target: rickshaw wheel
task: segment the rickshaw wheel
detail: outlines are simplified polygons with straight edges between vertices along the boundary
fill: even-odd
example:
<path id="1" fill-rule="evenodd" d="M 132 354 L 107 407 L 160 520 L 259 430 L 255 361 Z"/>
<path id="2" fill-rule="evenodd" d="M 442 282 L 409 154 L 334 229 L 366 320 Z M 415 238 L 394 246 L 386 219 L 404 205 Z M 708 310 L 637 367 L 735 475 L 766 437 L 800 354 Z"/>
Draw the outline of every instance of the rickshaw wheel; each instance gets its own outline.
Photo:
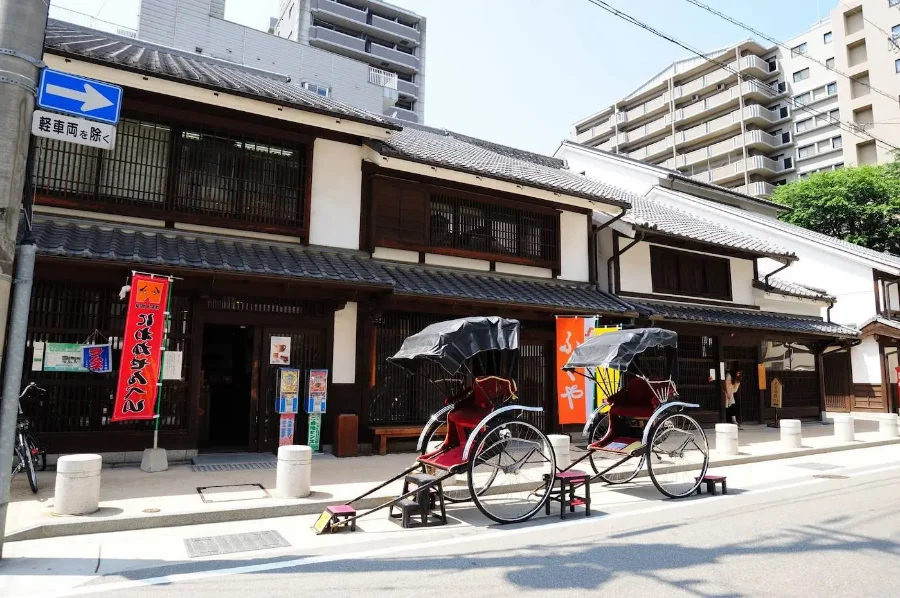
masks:
<path id="1" fill-rule="evenodd" d="M 446 500 L 452 503 L 460 503 L 470 501 L 472 495 L 468 485 L 468 479 L 462 480 L 458 479 L 465 474 L 461 474 L 450 479 L 446 480 L 442 483 L 443 493 Z M 441 426 L 445 425 L 446 421 L 434 421 L 425 436 L 425 440 L 420 454 L 424 455 L 433 450 L 434 446 L 439 445 L 444 441 L 445 436 L 439 433 Z M 489 476 L 480 487 L 479 492 L 484 492 L 492 484 L 494 476 Z M 426 467 L 426 473 L 435 474 L 435 470 L 431 467 Z"/>
<path id="2" fill-rule="evenodd" d="M 675 413 L 667 416 L 654 426 L 647 449 L 646 457 L 649 474 L 653 483 L 661 493 L 672 498 L 681 498 L 693 494 L 699 486 L 708 468 L 709 454 L 707 439 L 703 430 L 693 418 L 680 413 Z"/>
<path id="3" fill-rule="evenodd" d="M 628 460 L 600 476 L 604 482 L 615 485 L 630 482 L 638 475 L 644 464 L 644 457 L 640 456 Z M 611 455 L 597 451 L 590 451 L 589 459 L 595 474 L 599 474 L 610 467 L 616 461 L 622 459 L 617 455 Z M 606 434 L 609 428 L 609 414 L 604 414 L 591 431 L 589 442 L 592 444 L 601 440 Z"/>
<path id="4" fill-rule="evenodd" d="M 488 428 L 477 440 L 470 458 L 468 475 L 470 492 L 477 507 L 485 516 L 499 523 L 515 523 L 528 520 L 545 506 L 552 484 L 547 483 L 545 476 L 552 480 L 556 467 L 555 455 L 548 439 L 538 428 L 524 421 L 516 420 L 500 423 Z"/>

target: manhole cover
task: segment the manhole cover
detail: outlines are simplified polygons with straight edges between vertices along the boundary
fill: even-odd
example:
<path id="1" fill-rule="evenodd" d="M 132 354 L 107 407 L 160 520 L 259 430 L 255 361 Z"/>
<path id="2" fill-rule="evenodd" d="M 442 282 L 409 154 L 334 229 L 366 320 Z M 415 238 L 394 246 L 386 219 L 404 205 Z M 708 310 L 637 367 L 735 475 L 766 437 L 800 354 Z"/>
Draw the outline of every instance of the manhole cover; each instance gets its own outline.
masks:
<path id="1" fill-rule="evenodd" d="M 148 509 L 143 509 L 142 512 L 147 513 L 159 513 L 161 509 L 157 508 L 146 508 Z"/>
<path id="2" fill-rule="evenodd" d="M 184 539 L 184 543 L 189 557 L 194 558 L 277 548 L 289 547 L 290 545 L 279 533 L 273 530 L 234 534 Z"/>
<path id="3" fill-rule="evenodd" d="M 839 469 L 841 466 L 827 464 L 821 463 L 800 463 L 791 465 L 794 467 L 813 470 L 818 471 L 826 471 L 835 469 Z"/>
<path id="4" fill-rule="evenodd" d="M 836 474 L 817 474 L 812 476 L 815 478 L 824 479 L 832 479 L 836 480 L 841 479 L 849 479 L 849 476 L 842 475 Z"/>
<path id="5" fill-rule="evenodd" d="M 204 503 L 216 503 L 248 500 L 270 498 L 264 487 L 260 484 L 240 484 L 238 485 L 227 485 L 204 487 L 198 487 L 197 490 Z"/>

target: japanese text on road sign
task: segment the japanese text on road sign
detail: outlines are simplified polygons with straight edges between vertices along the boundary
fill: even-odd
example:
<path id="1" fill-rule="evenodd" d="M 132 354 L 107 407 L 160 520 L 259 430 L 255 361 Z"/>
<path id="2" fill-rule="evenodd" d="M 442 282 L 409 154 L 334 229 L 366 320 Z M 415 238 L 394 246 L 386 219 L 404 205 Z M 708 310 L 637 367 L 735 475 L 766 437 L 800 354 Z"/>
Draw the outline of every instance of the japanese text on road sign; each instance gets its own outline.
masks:
<path id="1" fill-rule="evenodd" d="M 32 133 L 36 136 L 74 143 L 107 150 L 112 150 L 114 146 L 116 129 L 110 125 L 69 116 L 42 111 L 35 111 L 32 123 Z"/>

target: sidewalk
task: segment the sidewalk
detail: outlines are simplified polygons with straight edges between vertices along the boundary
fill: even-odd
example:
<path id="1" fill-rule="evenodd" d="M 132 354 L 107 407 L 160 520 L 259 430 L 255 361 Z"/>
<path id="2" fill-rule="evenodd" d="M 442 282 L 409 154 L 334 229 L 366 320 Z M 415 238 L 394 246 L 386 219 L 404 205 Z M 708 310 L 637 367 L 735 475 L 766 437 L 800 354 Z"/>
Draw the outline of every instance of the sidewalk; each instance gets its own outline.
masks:
<path id="1" fill-rule="evenodd" d="M 38 473 L 40 493 L 33 496 L 23 475 L 16 476 L 13 484 L 7 531 L 7 542 L 83 534 L 278 517 L 319 513 L 326 506 L 347 501 L 399 473 L 414 463 L 415 455 L 407 453 L 339 459 L 323 455 L 313 459 L 312 473 L 313 493 L 306 499 L 274 499 L 276 468 L 227 471 L 195 472 L 190 465 L 173 466 L 168 471 L 152 474 L 144 473 L 138 467 L 104 469 L 102 473 L 101 510 L 92 515 L 79 518 L 53 515 L 54 472 Z M 890 444 L 900 444 L 900 439 L 884 440 L 879 437 L 877 421 L 856 421 L 856 442 L 840 443 L 835 440 L 831 424 L 811 423 L 803 425 L 803 449 L 785 450 L 780 444 L 780 430 L 761 426 L 748 426 L 740 432 L 740 455 L 721 457 L 715 450 L 715 432 L 707 429 L 711 467 L 742 464 Z M 384 488 L 358 506 L 363 508 L 377 505 L 399 494 L 402 481 Z M 572 459 L 584 453 L 572 446 Z"/>

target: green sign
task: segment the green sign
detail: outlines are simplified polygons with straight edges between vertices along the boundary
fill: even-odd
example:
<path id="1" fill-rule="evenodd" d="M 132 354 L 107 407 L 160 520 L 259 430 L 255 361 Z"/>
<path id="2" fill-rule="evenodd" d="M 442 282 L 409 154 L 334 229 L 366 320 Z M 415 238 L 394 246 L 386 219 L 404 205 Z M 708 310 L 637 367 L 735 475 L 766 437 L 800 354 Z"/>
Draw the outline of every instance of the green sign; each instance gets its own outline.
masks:
<path id="1" fill-rule="evenodd" d="M 321 431 L 321 413 L 313 413 L 308 415 L 308 445 L 314 452 L 318 452 L 319 450 Z"/>
<path id="2" fill-rule="evenodd" d="M 70 372 L 85 372 L 89 371 L 83 366 L 83 345 L 71 343 L 46 343 L 44 351 L 43 371 Z"/>

